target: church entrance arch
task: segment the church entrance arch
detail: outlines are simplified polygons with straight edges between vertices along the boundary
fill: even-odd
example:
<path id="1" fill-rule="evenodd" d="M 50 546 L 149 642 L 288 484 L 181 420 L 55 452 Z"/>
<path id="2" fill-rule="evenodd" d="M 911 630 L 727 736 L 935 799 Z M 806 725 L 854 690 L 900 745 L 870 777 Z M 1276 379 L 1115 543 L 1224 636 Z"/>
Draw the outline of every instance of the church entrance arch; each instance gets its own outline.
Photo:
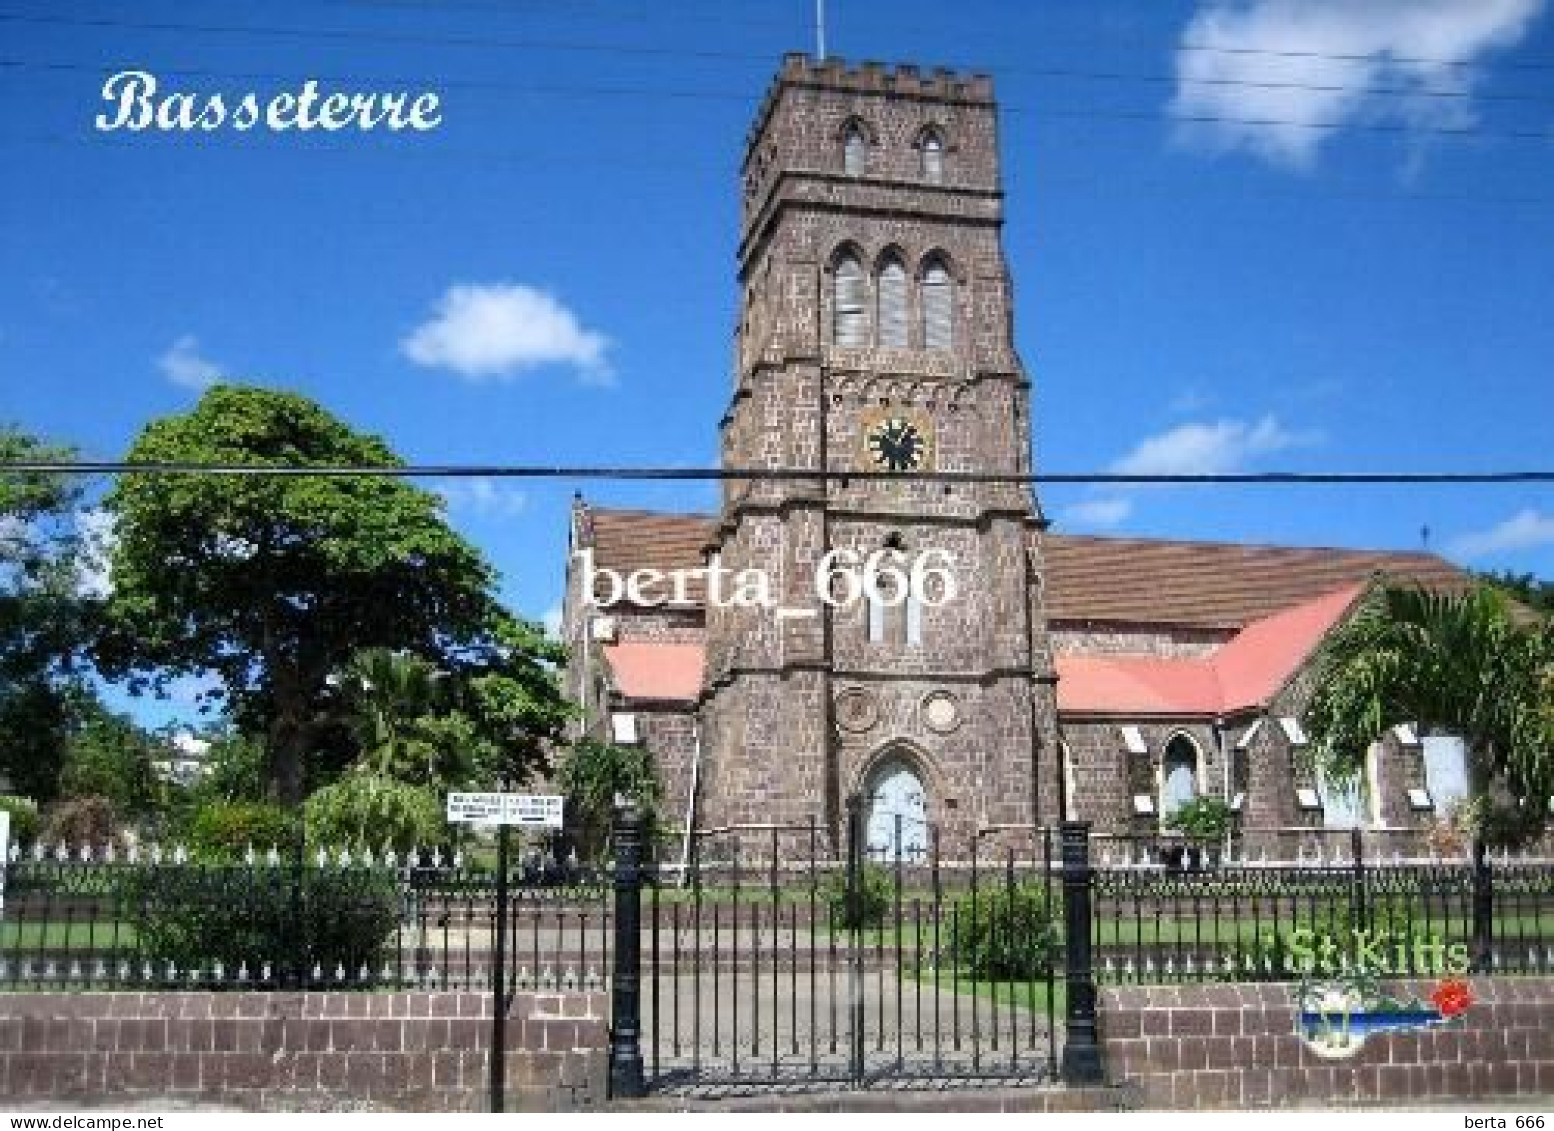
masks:
<path id="1" fill-rule="evenodd" d="M 915 763 L 902 752 L 893 750 L 885 753 L 867 776 L 865 790 L 865 840 L 868 856 L 883 861 L 918 861 L 926 859 L 929 851 L 929 827 L 927 790 L 923 776 Z"/>

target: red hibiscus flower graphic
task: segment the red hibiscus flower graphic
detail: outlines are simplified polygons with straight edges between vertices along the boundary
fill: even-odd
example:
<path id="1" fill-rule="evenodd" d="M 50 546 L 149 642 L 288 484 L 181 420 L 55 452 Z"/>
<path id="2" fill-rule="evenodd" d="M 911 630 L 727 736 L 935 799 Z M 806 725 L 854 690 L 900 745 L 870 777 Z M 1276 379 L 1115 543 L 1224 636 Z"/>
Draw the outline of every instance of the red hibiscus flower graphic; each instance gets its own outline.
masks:
<path id="1" fill-rule="evenodd" d="M 1455 1017 L 1468 1009 L 1473 1003 L 1472 992 L 1467 982 L 1461 979 L 1447 979 L 1442 981 L 1431 996 L 1431 1000 L 1445 1019 Z"/>

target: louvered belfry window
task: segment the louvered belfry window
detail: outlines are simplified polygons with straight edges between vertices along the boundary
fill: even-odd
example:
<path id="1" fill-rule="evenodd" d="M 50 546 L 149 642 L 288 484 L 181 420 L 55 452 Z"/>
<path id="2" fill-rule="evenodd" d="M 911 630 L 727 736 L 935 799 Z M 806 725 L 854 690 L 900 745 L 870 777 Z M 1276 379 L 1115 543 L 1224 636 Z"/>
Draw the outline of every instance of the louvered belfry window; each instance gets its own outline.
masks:
<path id="1" fill-rule="evenodd" d="M 835 272 L 834 317 L 833 340 L 836 345 L 847 347 L 862 347 L 868 344 L 867 326 L 868 322 L 866 305 L 867 291 L 865 274 L 861 263 L 855 256 L 847 255 L 838 262 Z"/>
<path id="2" fill-rule="evenodd" d="M 923 138 L 921 150 L 922 172 L 925 180 L 934 183 L 940 183 L 943 178 L 943 142 L 937 134 L 930 132 Z"/>
<path id="3" fill-rule="evenodd" d="M 908 344 L 908 276 L 904 266 L 897 259 L 890 259 L 885 264 L 879 275 L 879 344 L 886 347 L 905 348 Z"/>
<path id="4" fill-rule="evenodd" d="M 953 348 L 954 331 L 953 326 L 953 292 L 950 274 L 942 262 L 936 261 L 929 265 L 924 274 L 922 295 L 924 330 L 924 348 L 931 350 L 949 350 Z"/>
<path id="5" fill-rule="evenodd" d="M 854 125 L 850 125 L 844 135 L 844 170 L 846 174 L 855 176 L 864 174 L 867 155 L 867 143 L 860 129 Z"/>

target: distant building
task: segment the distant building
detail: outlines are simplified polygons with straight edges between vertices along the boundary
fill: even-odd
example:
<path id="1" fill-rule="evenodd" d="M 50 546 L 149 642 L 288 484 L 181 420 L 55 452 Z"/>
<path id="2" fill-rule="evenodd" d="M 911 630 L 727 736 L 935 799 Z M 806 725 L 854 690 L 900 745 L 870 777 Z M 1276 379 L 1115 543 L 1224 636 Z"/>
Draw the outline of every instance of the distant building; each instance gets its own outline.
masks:
<path id="1" fill-rule="evenodd" d="M 153 770 L 164 779 L 180 785 L 191 785 L 203 777 L 207 770 L 207 758 L 212 743 L 187 731 L 175 733 L 169 740 L 166 749 L 153 762 Z"/>
<path id="2" fill-rule="evenodd" d="M 984 77 L 789 57 L 759 109 L 745 149 L 735 384 L 720 423 L 725 466 L 828 470 L 851 478 L 728 481 L 717 515 L 673 515 L 574 505 L 563 632 L 572 654 L 568 688 L 584 705 L 587 731 L 651 749 L 663 781 L 669 824 L 814 826 L 835 848 L 849 795 L 862 797 L 871 845 L 922 850 L 934 834 L 960 845 L 972 834 L 1082 818 L 1106 839 L 1159 842 L 1164 817 L 1193 796 L 1221 796 L 1238 811 L 1244 845 L 1283 853 L 1360 825 L 1380 848 L 1415 848 L 1453 778 L 1451 751 L 1405 728 L 1376 738 L 1362 799 L 1340 797 L 1303 767 L 1300 723 L 1314 651 L 1377 575 L 1459 586 L 1464 575 L 1435 555 L 1050 535 L 1033 491 L 1017 482 L 927 482 L 897 475 L 926 470 L 1019 476 L 1031 473 L 1032 385 L 1012 343 L 1012 286 L 1001 244 L 1003 207 L 991 82 Z M 580 553 L 624 578 L 639 570 L 764 570 L 780 610 L 709 601 L 706 578 L 692 578 L 675 606 L 669 586 L 601 608 L 589 602 Z M 817 567 L 836 550 L 946 563 L 956 595 L 882 592 L 833 608 L 813 582 Z"/>

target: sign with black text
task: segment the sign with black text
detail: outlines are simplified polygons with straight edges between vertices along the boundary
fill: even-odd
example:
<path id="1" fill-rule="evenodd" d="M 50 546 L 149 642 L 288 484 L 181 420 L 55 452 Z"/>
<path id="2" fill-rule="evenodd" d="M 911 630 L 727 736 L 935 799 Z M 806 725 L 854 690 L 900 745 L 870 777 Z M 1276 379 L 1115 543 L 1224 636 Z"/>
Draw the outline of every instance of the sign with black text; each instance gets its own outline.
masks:
<path id="1" fill-rule="evenodd" d="M 495 793 L 450 793 L 447 798 L 447 820 L 452 823 L 562 828 L 564 803 L 562 796 Z"/>

